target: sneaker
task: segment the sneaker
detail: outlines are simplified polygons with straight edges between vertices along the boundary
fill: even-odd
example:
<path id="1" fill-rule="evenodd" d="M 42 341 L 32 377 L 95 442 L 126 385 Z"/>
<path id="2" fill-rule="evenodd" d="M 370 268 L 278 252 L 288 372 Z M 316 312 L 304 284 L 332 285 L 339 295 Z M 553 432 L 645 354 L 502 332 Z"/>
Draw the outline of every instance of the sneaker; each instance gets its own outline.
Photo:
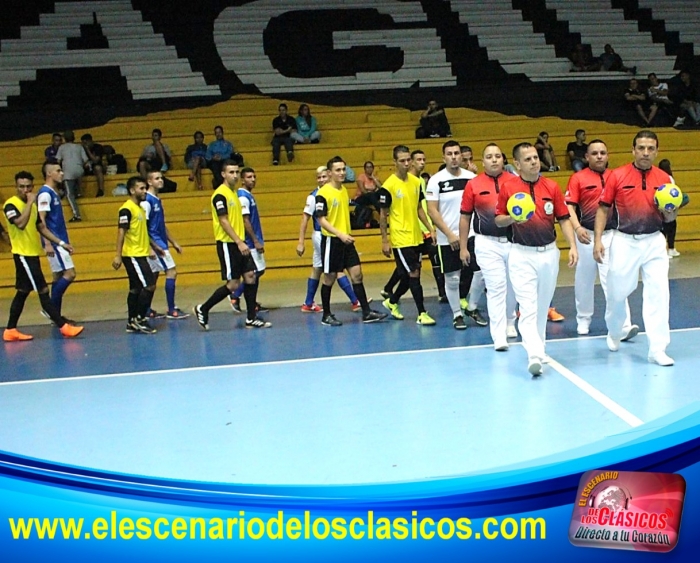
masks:
<path id="1" fill-rule="evenodd" d="M 104 195 L 104 191 L 102 190 L 98 190 L 96 194 L 96 198 L 103 197 Z"/>
<path id="2" fill-rule="evenodd" d="M 397 320 L 404 320 L 404 317 L 400 310 L 398 303 L 392 304 L 389 299 L 385 299 L 382 304 L 383 307 L 388 310 L 393 318 Z"/>
<path id="3" fill-rule="evenodd" d="M 252 319 L 246 319 L 245 326 L 247 328 L 269 328 L 273 325 L 271 323 L 259 317 Z"/>
<path id="4" fill-rule="evenodd" d="M 367 314 L 363 315 L 362 322 L 366 324 L 377 322 L 382 320 L 387 317 L 387 313 L 382 313 L 372 310 L 370 310 Z"/>
<path id="5" fill-rule="evenodd" d="M 324 316 L 322 319 L 321 324 L 325 326 L 331 326 L 333 327 L 342 326 L 343 323 L 341 321 L 337 320 L 335 316 L 331 314 L 331 315 Z"/>
<path id="6" fill-rule="evenodd" d="M 504 343 L 494 344 L 494 350 L 498 352 L 508 351 L 509 347 L 509 343 L 505 342 Z"/>
<path id="7" fill-rule="evenodd" d="M 289 151 L 288 153 L 287 151 L 287 159 L 290 163 L 294 161 L 294 158 L 295 156 L 293 151 Z"/>
<path id="8" fill-rule="evenodd" d="M 441 295 L 440 297 L 439 295 L 438 302 L 441 304 L 445 304 L 449 303 L 448 299 L 446 295 Z"/>
<path id="9" fill-rule="evenodd" d="M 84 327 L 71 325 L 66 323 L 60 329 L 61 334 L 66 338 L 73 338 L 77 336 L 84 331 Z"/>
<path id="10" fill-rule="evenodd" d="M 560 322 L 566 319 L 565 318 L 565 317 L 558 312 L 554 307 L 550 307 L 548 311 L 548 315 L 547 317 L 548 321 L 555 322 Z"/>
<path id="11" fill-rule="evenodd" d="M 506 330 L 506 334 L 507 338 L 516 338 L 518 337 L 518 333 L 516 327 L 513 325 L 509 325 Z"/>
<path id="12" fill-rule="evenodd" d="M 384 289 L 380 291 L 380 295 L 385 299 L 390 299 L 392 295 L 390 291 L 388 291 L 385 289 Z"/>
<path id="13" fill-rule="evenodd" d="M 351 304 L 351 308 L 353 312 L 359 312 L 363 310 L 359 301 L 359 299 Z"/>
<path id="14" fill-rule="evenodd" d="M 193 309 L 197 321 L 204 330 L 207 331 L 209 330 L 208 321 L 208 312 L 204 312 L 201 308 L 201 303 L 200 305 L 196 305 Z"/>
<path id="15" fill-rule="evenodd" d="M 681 255 L 675 248 L 672 248 L 668 250 L 668 256 L 671 257 L 677 257 Z"/>
<path id="16" fill-rule="evenodd" d="M 151 308 L 148 314 L 148 318 L 153 319 L 162 319 L 166 317 L 166 314 L 160 313 L 152 309 Z"/>
<path id="17" fill-rule="evenodd" d="M 179 320 L 184 319 L 190 316 L 189 314 L 184 312 L 180 309 L 176 307 L 172 311 L 168 311 L 166 315 L 167 320 L 168 319 L 175 320 Z"/>
<path id="18" fill-rule="evenodd" d="M 310 305 L 302 304 L 301 309 L 302 312 L 309 313 L 317 313 L 322 312 L 322 308 L 315 303 L 313 303 Z"/>
<path id="19" fill-rule="evenodd" d="M 685 122 L 685 117 L 678 117 L 673 125 L 674 128 L 677 127 L 683 126 Z"/>
<path id="20" fill-rule="evenodd" d="M 478 326 L 488 326 L 488 320 L 484 318 L 481 314 L 478 309 L 471 310 L 473 311 L 467 310 L 466 315 L 473 319 Z"/>
<path id="21" fill-rule="evenodd" d="M 453 320 L 453 327 L 458 330 L 466 330 L 467 326 L 464 320 L 464 319 L 461 315 L 456 317 Z"/>
<path id="22" fill-rule="evenodd" d="M 230 304 L 232 309 L 234 313 L 240 314 L 244 313 L 240 307 L 240 300 L 237 298 L 230 298 Z"/>
<path id="23" fill-rule="evenodd" d="M 630 326 L 626 335 L 619 340 L 624 341 L 629 341 L 633 339 L 638 334 L 639 330 L 639 326 L 634 324 Z"/>
<path id="24" fill-rule="evenodd" d="M 28 341 L 33 339 L 33 336 L 19 332 L 16 328 L 11 329 L 5 329 L 3 335 L 3 340 L 7 342 L 18 341 Z"/>
<path id="25" fill-rule="evenodd" d="M 583 323 L 579 323 L 577 326 L 577 334 L 580 335 L 588 335 L 590 331 L 589 327 L 587 324 Z"/>
<path id="26" fill-rule="evenodd" d="M 270 310 L 266 307 L 265 307 L 260 303 L 256 303 L 256 313 L 268 313 L 269 311 Z"/>
<path id="27" fill-rule="evenodd" d="M 82 220 L 80 216 L 74 216 L 68 221 L 71 223 L 77 222 L 81 222 Z"/>
<path id="28" fill-rule="evenodd" d="M 150 325 L 148 319 L 140 317 L 136 317 L 138 318 L 133 319 L 131 324 L 135 328 L 141 333 L 148 334 L 154 334 L 158 331 Z"/>
<path id="29" fill-rule="evenodd" d="M 126 325 L 126 333 L 137 333 L 140 331 L 132 324 L 132 320 L 129 320 Z"/>
<path id="30" fill-rule="evenodd" d="M 275 166 L 279 165 L 279 161 L 277 160 L 273 160 L 272 163 L 273 166 Z"/>
<path id="31" fill-rule="evenodd" d="M 468 301 L 466 298 L 462 298 L 461 300 L 460 298 L 460 308 L 465 311 L 467 310 L 468 306 Z"/>
<path id="32" fill-rule="evenodd" d="M 542 365 L 539 361 L 535 360 L 532 361 L 528 363 L 528 372 L 534 376 L 542 375 Z"/>
<path id="33" fill-rule="evenodd" d="M 417 319 L 416 323 L 423 326 L 433 326 L 437 323 L 436 322 L 427 312 L 422 312 L 417 318 Z"/>
<path id="34" fill-rule="evenodd" d="M 609 334 L 606 338 L 606 342 L 608 349 L 612 352 L 616 352 L 619 350 L 620 340 L 612 338 Z"/>
<path id="35" fill-rule="evenodd" d="M 664 352 L 656 352 L 658 353 L 648 355 L 648 361 L 651 363 L 655 363 L 661 366 L 665 366 L 666 367 L 674 365 L 674 360 L 670 357 Z"/>

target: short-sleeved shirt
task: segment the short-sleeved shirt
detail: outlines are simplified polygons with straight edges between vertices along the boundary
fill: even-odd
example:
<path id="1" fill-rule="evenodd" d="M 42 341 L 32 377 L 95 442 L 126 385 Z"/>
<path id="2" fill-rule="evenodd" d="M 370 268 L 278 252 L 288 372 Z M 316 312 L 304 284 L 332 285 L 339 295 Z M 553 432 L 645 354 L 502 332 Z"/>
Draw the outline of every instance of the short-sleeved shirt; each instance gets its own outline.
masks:
<path id="1" fill-rule="evenodd" d="M 199 145 L 195 143 L 187 146 L 185 153 L 185 162 L 189 163 L 194 157 L 205 158 L 208 150 L 207 145 L 203 143 Z"/>
<path id="2" fill-rule="evenodd" d="M 460 168 L 458 177 L 451 174 L 446 167 L 431 177 L 428 183 L 426 191 L 426 201 L 438 201 L 438 209 L 446 225 L 456 236 L 459 232 L 460 209 L 464 191 L 467 185 L 476 175 L 470 171 Z M 448 245 L 449 242 L 445 234 L 437 230 L 437 245 Z"/>
<path id="3" fill-rule="evenodd" d="M 130 199 L 119 208 L 118 227 L 125 231 L 124 241 L 122 249 L 122 255 L 128 257 L 146 257 L 150 255 L 150 242 L 148 233 L 146 215 L 144 209 Z"/>
<path id="4" fill-rule="evenodd" d="M 573 152 L 574 156 L 573 158 L 584 160 L 586 155 L 588 144 L 586 143 L 579 145 L 575 142 L 570 142 L 567 146 L 567 153 Z"/>
<path id="5" fill-rule="evenodd" d="M 661 230 L 663 219 L 654 199 L 656 189 L 660 186 L 671 182 L 669 175 L 653 165 L 648 171 L 639 169 L 631 163 L 613 170 L 601 193 L 600 204 L 608 207 L 613 206 L 613 228 L 627 234 L 649 234 Z"/>
<path id="6" fill-rule="evenodd" d="M 84 176 L 84 166 L 88 161 L 87 155 L 82 145 L 75 143 L 69 142 L 61 145 L 57 152 L 56 157 L 61 163 L 62 169 L 64 173 L 64 179 L 69 180 L 75 180 Z"/>
<path id="7" fill-rule="evenodd" d="M 504 172 L 495 177 L 482 173 L 468 183 L 462 197 L 461 214 L 473 214 L 472 226 L 474 233 L 496 237 L 511 237 L 512 235 L 510 227 L 498 227 L 495 222 L 495 211 L 499 193 L 502 185 L 514 176 L 508 172 Z"/>
<path id="8" fill-rule="evenodd" d="M 548 245 L 556 240 L 555 219 L 560 220 L 568 219 L 570 215 L 563 196 L 557 183 L 550 179 L 541 176 L 534 182 L 529 182 L 518 176 L 514 176 L 505 183 L 499 192 L 496 208 L 496 215 L 508 215 L 507 202 L 512 195 L 521 192 L 529 194 L 533 198 L 536 207 L 534 215 L 526 222 L 512 224 L 513 236 L 513 242 L 525 246 L 537 247 Z"/>
<path id="9" fill-rule="evenodd" d="M 316 202 L 315 213 L 317 217 L 325 217 L 333 227 L 342 233 L 350 234 L 349 198 L 345 186 L 341 185 L 340 189 L 336 189 L 329 183 L 319 188 L 316 197 Z M 337 236 L 322 227 L 321 231 L 323 235 L 333 237 Z"/>
<path id="10" fill-rule="evenodd" d="M 212 160 L 214 156 L 219 156 L 222 160 L 231 158 L 234 150 L 232 143 L 224 139 L 217 139 L 209 144 L 206 149 L 205 156 L 206 160 Z"/>
<path id="11" fill-rule="evenodd" d="M 273 131 L 278 128 L 282 129 L 286 129 L 290 127 L 294 130 L 296 130 L 296 123 L 295 119 L 287 115 L 286 120 L 282 120 L 280 116 L 275 117 L 272 122 L 272 127 Z M 290 133 L 285 133 L 281 135 L 274 135 L 278 138 L 286 138 L 290 136 Z"/>
<path id="12" fill-rule="evenodd" d="M 320 224 L 315 214 L 316 204 L 316 195 L 319 189 L 317 186 L 307 197 L 304 208 L 303 213 L 312 217 L 314 231 L 320 232 L 321 230 Z"/>
<path id="13" fill-rule="evenodd" d="M 233 230 L 241 240 L 245 240 L 245 231 L 240 201 L 236 193 L 224 183 L 214 191 L 211 199 L 213 227 L 215 240 L 230 243 L 235 242 L 224 230 L 221 225 L 219 219 L 220 216 L 226 216 Z"/>
<path id="14" fill-rule="evenodd" d="M 418 207 L 423 198 L 420 179 L 410 173 L 404 181 L 393 173 L 384 183 L 378 194 L 378 206 L 389 210 L 390 239 L 393 248 L 404 248 L 418 246 L 423 242 L 423 237 L 418 216 Z"/>
<path id="15" fill-rule="evenodd" d="M 250 222 L 255 235 L 261 244 L 264 244 L 264 240 L 259 213 L 256 201 L 252 193 L 244 187 L 239 188 L 237 193 L 241 206 L 241 211 L 243 216 L 248 216 Z M 255 249 L 255 243 L 246 231 L 245 236 L 246 245 L 251 249 Z"/>
<path id="16" fill-rule="evenodd" d="M 577 206 L 577 216 L 581 225 L 587 229 L 594 230 L 595 218 L 599 205 L 600 197 L 602 190 L 609 178 L 612 171 L 608 169 L 601 173 L 595 171 L 589 168 L 586 168 L 574 174 L 570 177 L 565 195 L 565 200 L 567 204 L 571 204 Z M 613 224 L 613 214 L 610 212 L 605 228 L 607 230 L 611 229 Z"/>
<path id="17" fill-rule="evenodd" d="M 150 238 L 160 247 L 164 249 L 168 249 L 168 244 L 167 231 L 165 222 L 164 211 L 161 199 L 147 191 L 145 202 L 141 202 L 140 206 L 144 209 L 146 216 L 148 233 Z"/>
<path id="18" fill-rule="evenodd" d="M 45 223 L 47 228 L 62 241 L 69 242 L 68 234 L 62 207 L 59 195 L 51 188 L 45 184 L 39 191 L 37 195 L 37 211 L 45 213 Z M 50 243 L 55 247 L 58 246 L 54 243 Z"/>
<path id="19" fill-rule="evenodd" d="M 154 145 L 150 144 L 145 147 L 143 151 L 143 156 L 148 159 L 153 159 L 159 156 Z M 168 145 L 162 142 L 162 147 L 167 159 L 171 159 L 171 152 Z"/>
<path id="20" fill-rule="evenodd" d="M 53 145 L 49 145 L 46 149 L 45 148 L 44 155 L 47 160 L 56 158 L 57 152 L 60 145 L 57 147 Z"/>
<path id="21" fill-rule="evenodd" d="M 8 225 L 8 234 L 10 238 L 12 253 L 21 256 L 40 256 L 43 252 L 39 232 L 37 226 L 40 220 L 38 214 L 37 207 L 32 205 L 29 221 L 24 229 L 20 229 L 13 224 L 20 216 L 26 207 L 27 203 L 23 201 L 17 196 L 12 196 L 5 203 L 4 208 L 4 212 Z"/>

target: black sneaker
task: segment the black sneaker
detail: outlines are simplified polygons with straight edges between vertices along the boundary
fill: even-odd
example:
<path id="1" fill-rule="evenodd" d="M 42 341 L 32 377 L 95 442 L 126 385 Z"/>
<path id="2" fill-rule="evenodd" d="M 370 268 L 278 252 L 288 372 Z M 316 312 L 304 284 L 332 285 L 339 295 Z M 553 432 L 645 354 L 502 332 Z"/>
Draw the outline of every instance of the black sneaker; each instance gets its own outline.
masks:
<path id="1" fill-rule="evenodd" d="M 254 319 L 246 319 L 245 326 L 247 328 L 269 328 L 273 325 L 271 323 L 262 319 L 262 318 L 257 317 Z"/>
<path id="2" fill-rule="evenodd" d="M 335 316 L 331 314 L 332 315 L 324 316 L 321 321 L 321 324 L 327 326 L 331 326 L 335 327 L 338 326 L 342 326 L 343 323 L 341 321 L 337 320 Z"/>
<path id="3" fill-rule="evenodd" d="M 439 296 L 438 302 L 441 304 L 445 304 L 449 303 L 448 299 L 446 295 L 442 295 L 444 296 Z"/>
<path id="4" fill-rule="evenodd" d="M 387 313 L 381 313 L 377 311 L 371 310 L 363 316 L 362 322 L 367 324 L 377 322 L 382 320 L 387 317 Z"/>
<path id="5" fill-rule="evenodd" d="M 196 305 L 193 309 L 194 314 L 197 320 L 197 321 L 204 330 L 207 331 L 209 330 L 208 321 L 208 312 L 204 312 L 201 308 L 201 303 L 200 305 Z"/>
<path id="6" fill-rule="evenodd" d="M 71 223 L 77 222 L 81 222 L 82 220 L 80 216 L 74 216 L 68 221 Z"/>
<path id="7" fill-rule="evenodd" d="M 238 298 L 231 297 L 230 300 L 230 304 L 232 309 L 234 313 L 240 314 L 244 313 L 240 306 L 240 299 Z"/>
<path id="8" fill-rule="evenodd" d="M 467 310 L 466 315 L 473 319 L 478 326 L 488 326 L 488 320 L 483 317 L 480 313 L 478 309 L 474 309 L 473 311 Z"/>
<path id="9" fill-rule="evenodd" d="M 461 315 L 456 317 L 453 320 L 453 327 L 457 330 L 466 330 L 467 326 L 464 320 L 464 319 Z"/>
<path id="10" fill-rule="evenodd" d="M 147 316 L 151 319 L 162 319 L 166 317 L 166 314 L 158 312 L 151 308 Z"/>
<path id="11" fill-rule="evenodd" d="M 127 322 L 126 329 L 126 333 L 136 333 L 140 332 L 138 328 L 136 328 L 133 324 L 133 319 L 131 319 Z"/>
<path id="12" fill-rule="evenodd" d="M 256 310 L 255 308 L 256 313 L 268 313 L 269 311 L 270 310 L 266 307 L 265 307 L 260 303 L 256 303 Z"/>
<path id="13" fill-rule="evenodd" d="M 138 317 L 132 321 L 132 327 L 136 328 L 140 332 L 146 334 L 154 334 L 158 331 L 150 325 L 147 319 Z"/>
<path id="14" fill-rule="evenodd" d="M 390 292 L 385 289 L 381 291 L 380 290 L 380 295 L 385 299 L 390 299 L 392 295 L 391 296 L 391 292 Z"/>

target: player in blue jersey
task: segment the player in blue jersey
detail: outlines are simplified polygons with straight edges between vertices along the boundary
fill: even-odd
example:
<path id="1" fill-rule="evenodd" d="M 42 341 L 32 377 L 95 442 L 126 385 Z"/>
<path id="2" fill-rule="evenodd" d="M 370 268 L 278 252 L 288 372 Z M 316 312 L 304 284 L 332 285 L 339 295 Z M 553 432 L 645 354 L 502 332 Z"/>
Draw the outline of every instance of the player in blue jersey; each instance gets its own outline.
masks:
<path id="1" fill-rule="evenodd" d="M 328 182 L 329 174 L 326 166 L 321 166 L 316 169 L 317 187 L 309 194 L 303 211 L 298 245 L 296 250 L 299 257 L 303 256 L 305 249 L 305 240 L 308 223 L 311 219 L 313 224 L 312 239 L 313 248 L 312 269 L 311 275 L 307 281 L 307 297 L 301 307 L 302 312 L 311 313 L 322 312 L 322 308 L 313 301 L 319 285 L 322 272 L 321 241 L 321 228 L 318 220 L 315 215 L 316 194 L 320 188 Z M 362 310 L 360 303 L 353 290 L 352 285 L 345 274 L 339 272 L 337 279 L 339 285 L 349 298 L 353 311 L 358 312 Z M 370 297 L 367 302 L 372 302 Z"/>
<path id="2" fill-rule="evenodd" d="M 255 171 L 251 167 L 246 167 L 241 170 L 241 178 L 242 186 L 238 188 L 237 193 L 241 206 L 245 230 L 245 242 L 249 249 L 256 267 L 256 292 L 259 287 L 259 278 L 265 273 L 266 265 L 264 253 L 264 240 L 258 207 L 252 192 L 255 188 L 257 179 Z M 240 298 L 244 290 L 244 285 L 240 284 L 236 290 L 231 294 L 230 303 L 234 313 L 243 313 L 240 304 Z M 268 311 L 260 303 L 256 303 L 256 312 L 263 313 Z"/>
<path id="3" fill-rule="evenodd" d="M 165 316 L 169 319 L 179 320 L 190 316 L 177 307 L 175 303 L 176 279 L 177 275 L 176 266 L 169 249 L 171 243 L 177 253 L 182 253 L 182 248 L 171 235 L 166 225 L 162 202 L 158 196 L 158 192 L 163 186 L 163 174 L 159 171 L 149 171 L 147 175 L 148 190 L 145 201 L 140 204 L 146 213 L 148 232 L 152 247 L 155 251 L 155 258 L 149 257 L 149 264 L 157 282 L 160 272 L 165 272 L 166 279 L 165 288 L 168 312 Z M 151 310 L 151 317 L 154 318 L 158 316 L 156 312 Z"/>
<path id="4" fill-rule="evenodd" d="M 40 219 L 45 226 L 61 240 L 68 245 L 70 244 L 60 198 L 58 192 L 63 183 L 63 169 L 56 159 L 48 159 L 42 167 L 42 171 L 45 183 L 37 194 L 37 207 Z M 71 254 L 64 248 L 42 237 L 42 244 L 45 250 L 53 276 L 50 300 L 60 315 L 62 310 L 62 299 L 69 285 L 75 280 L 76 272 Z"/>

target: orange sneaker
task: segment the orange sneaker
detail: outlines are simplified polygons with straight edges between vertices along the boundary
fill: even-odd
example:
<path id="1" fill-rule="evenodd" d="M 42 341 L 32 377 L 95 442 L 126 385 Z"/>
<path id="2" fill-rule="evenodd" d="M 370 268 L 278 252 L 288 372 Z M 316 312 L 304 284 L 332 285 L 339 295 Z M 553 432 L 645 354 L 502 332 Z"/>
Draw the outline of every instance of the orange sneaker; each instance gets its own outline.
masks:
<path id="1" fill-rule="evenodd" d="M 548 311 L 548 320 L 552 322 L 560 322 L 566 319 L 565 318 L 565 317 L 557 311 L 554 307 L 550 307 Z"/>
<path id="2" fill-rule="evenodd" d="M 81 326 L 76 326 L 65 323 L 60 329 L 61 334 L 66 338 L 72 338 L 78 336 L 85 328 Z"/>
<path id="3" fill-rule="evenodd" d="M 33 336 L 19 332 L 16 328 L 12 329 L 5 329 L 3 336 L 3 340 L 7 342 L 18 341 L 28 341 L 33 339 Z"/>

